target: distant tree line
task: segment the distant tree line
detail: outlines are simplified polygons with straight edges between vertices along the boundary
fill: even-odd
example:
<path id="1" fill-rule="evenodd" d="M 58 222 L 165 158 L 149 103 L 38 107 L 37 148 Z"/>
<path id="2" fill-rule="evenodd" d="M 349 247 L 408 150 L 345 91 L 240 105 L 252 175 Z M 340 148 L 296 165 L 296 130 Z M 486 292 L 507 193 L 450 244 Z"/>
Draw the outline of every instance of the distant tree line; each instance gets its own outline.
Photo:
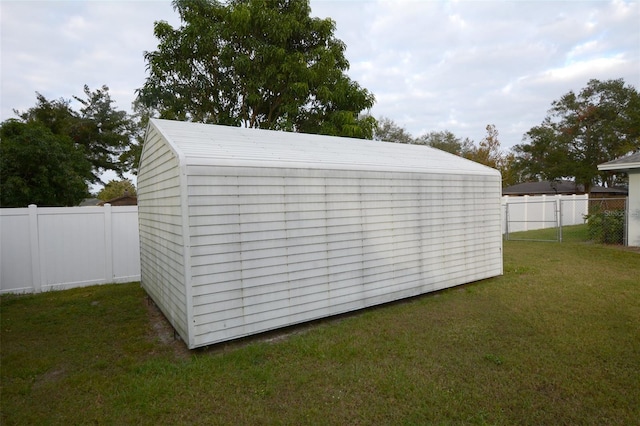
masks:
<path id="1" fill-rule="evenodd" d="M 570 91 L 557 100 L 553 101 L 547 115 L 541 124 L 530 129 L 523 137 L 523 143 L 514 147 L 515 164 L 521 179 L 534 181 L 543 180 L 571 179 L 584 186 L 587 193 L 593 185 L 614 186 L 627 184 L 627 174 L 607 171 L 598 171 L 597 165 L 640 150 L 640 96 L 636 88 L 625 84 L 622 79 L 602 81 L 591 79 L 587 85 L 577 93 Z"/>
<path id="2" fill-rule="evenodd" d="M 72 99 L 49 100 L 37 92 L 35 106 L 0 124 L 0 207 L 23 207 L 32 203 L 44 206 L 74 206 L 89 195 L 89 184 L 105 184 L 100 180 L 105 171 L 112 171 L 122 179 L 125 173 L 136 173 L 145 129 L 149 118 L 156 117 L 227 125 L 352 137 L 431 146 L 501 170 L 504 186 L 528 180 L 572 179 L 588 188 L 595 184 L 616 185 L 624 182 L 624 175 L 598 171 L 596 165 L 640 149 L 640 102 L 637 90 L 620 80 L 592 81 L 578 93 L 570 92 L 553 102 L 544 120 L 525 134 L 521 143 L 508 152 L 501 148 L 498 131 L 493 123 L 486 126 L 486 136 L 478 143 L 445 130 L 414 137 L 390 118 L 374 119 L 369 112 L 375 101 L 374 95 L 347 76 L 349 64 L 345 56 L 346 45 L 334 36 L 335 24 L 331 19 L 312 18 L 309 0 L 285 0 L 274 2 L 259 0 L 173 0 L 174 8 L 180 16 L 181 26 L 174 28 L 164 21 L 155 22 L 154 33 L 158 40 L 157 50 L 145 53 L 148 75 L 133 104 L 133 115 L 116 108 L 106 85 L 94 91 L 85 85 L 83 97 L 72 96 L 80 108 L 72 109 Z M 121 185 L 111 181 L 100 197 L 118 196 L 129 185 L 124 181 Z"/>
<path id="3" fill-rule="evenodd" d="M 491 124 L 486 127 L 487 135 L 477 144 L 468 138 L 462 139 L 449 131 L 431 132 L 414 138 L 403 128 L 388 118 L 380 118 L 373 138 L 393 142 L 428 145 L 497 169 L 502 173 L 503 187 L 522 182 L 547 180 L 554 181 L 565 179 L 573 180 L 588 192 L 594 184 L 609 187 L 626 185 L 627 177 L 625 173 L 598 170 L 597 165 L 635 152 L 640 151 L 640 96 L 636 88 L 625 84 L 622 79 L 603 81 L 592 79 L 579 93 L 569 92 L 553 102 L 550 109 L 541 124 L 532 128 L 524 134 L 522 143 L 514 146 L 510 151 L 502 151 L 496 127 Z"/>
<path id="4" fill-rule="evenodd" d="M 378 124 L 374 135 L 374 139 L 382 141 L 421 145 L 433 147 L 494 168 L 502 173 L 503 186 L 511 185 L 518 182 L 518 176 L 513 174 L 515 157 L 513 153 L 507 152 L 501 149 L 501 145 L 498 137 L 499 133 L 494 124 L 486 125 L 486 136 L 477 144 L 468 138 L 462 139 L 448 130 L 440 131 L 433 131 L 417 137 L 413 137 L 402 127 L 387 117 L 383 117 L 378 120 Z"/>

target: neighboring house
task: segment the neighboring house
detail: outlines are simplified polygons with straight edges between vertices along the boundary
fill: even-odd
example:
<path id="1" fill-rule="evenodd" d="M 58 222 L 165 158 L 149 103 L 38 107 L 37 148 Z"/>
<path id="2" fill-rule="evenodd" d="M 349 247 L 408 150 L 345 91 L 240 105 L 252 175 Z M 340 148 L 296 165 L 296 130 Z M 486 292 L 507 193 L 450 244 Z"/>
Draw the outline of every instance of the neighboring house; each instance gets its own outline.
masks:
<path id="1" fill-rule="evenodd" d="M 510 196 L 537 195 L 570 195 L 574 194 L 578 195 L 585 194 L 584 186 L 568 180 L 561 180 L 559 181 L 528 182 L 514 185 L 503 189 L 501 194 Z M 600 186 L 593 186 L 590 192 L 593 196 L 602 197 L 625 197 L 629 191 L 625 188 L 608 188 Z"/>
<path id="2" fill-rule="evenodd" d="M 598 165 L 598 169 L 602 171 L 620 171 L 628 173 L 629 179 L 628 217 L 627 236 L 628 245 L 633 246 L 640 246 L 640 151 L 634 154 L 611 161 Z"/>
<path id="3" fill-rule="evenodd" d="M 103 206 L 108 203 L 113 206 L 130 206 L 138 204 L 137 200 L 137 196 L 128 194 L 130 193 L 126 189 L 122 196 L 114 198 L 110 200 L 100 202 L 96 205 Z"/>

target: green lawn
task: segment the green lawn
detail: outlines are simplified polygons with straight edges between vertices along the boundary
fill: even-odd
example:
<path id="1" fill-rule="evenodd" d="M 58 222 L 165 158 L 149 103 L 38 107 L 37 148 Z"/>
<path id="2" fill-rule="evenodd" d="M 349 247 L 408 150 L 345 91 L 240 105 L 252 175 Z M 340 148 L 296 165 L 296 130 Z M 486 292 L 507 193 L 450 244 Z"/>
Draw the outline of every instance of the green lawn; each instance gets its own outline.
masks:
<path id="1" fill-rule="evenodd" d="M 1 329 L 1 424 L 337 424 L 496 424 L 500 425 L 583 424 L 637 424 L 640 414 L 640 252 L 582 242 L 554 243 L 509 241 L 504 244 L 504 276 L 255 338 L 190 352 L 165 330 L 137 284 L 111 285 L 25 296 L 3 296 L 0 301 Z"/>
<path id="2" fill-rule="evenodd" d="M 561 236 L 562 242 L 589 242 L 590 239 L 587 224 L 581 225 L 563 226 L 560 231 L 556 228 L 549 228 L 537 230 L 521 232 L 514 232 L 509 234 L 508 239 L 511 241 L 559 241 Z"/>

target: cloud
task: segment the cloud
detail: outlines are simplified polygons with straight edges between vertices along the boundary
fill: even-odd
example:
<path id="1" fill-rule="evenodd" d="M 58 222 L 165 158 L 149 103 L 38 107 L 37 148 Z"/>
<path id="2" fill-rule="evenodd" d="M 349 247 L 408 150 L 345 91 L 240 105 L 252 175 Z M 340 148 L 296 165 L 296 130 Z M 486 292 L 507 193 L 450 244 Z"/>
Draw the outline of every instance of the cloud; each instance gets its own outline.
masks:
<path id="1" fill-rule="evenodd" d="M 477 141 L 484 137 L 486 124 L 495 124 L 500 131 L 503 145 L 508 147 L 520 142 L 525 132 L 542 121 L 552 101 L 570 90 L 579 90 L 590 79 L 622 78 L 637 87 L 640 83 L 640 48 L 637 25 L 640 15 L 637 3 L 627 2 L 423 2 L 415 1 L 393 2 L 348 2 L 367 6 L 359 14 L 342 8 L 341 3 L 320 1 L 311 3 L 320 16 L 333 16 L 337 23 L 337 35 L 349 46 L 347 53 L 352 65 L 350 75 L 374 93 L 378 99 L 372 113 L 390 117 L 416 135 L 434 130 L 449 130 L 461 137 L 469 137 Z"/>
<path id="2" fill-rule="evenodd" d="M 1 1 L 2 49 L 2 120 L 12 117 L 11 108 L 24 110 L 34 105 L 36 91 L 51 99 L 63 98 L 71 99 L 73 95 L 82 95 L 84 83 L 93 89 L 105 84 L 110 87 L 112 96 L 119 108 L 128 109 L 134 97 L 134 91 L 144 82 L 145 70 L 143 50 L 154 50 L 156 43 L 153 34 L 153 21 L 159 19 L 177 20 L 169 2 L 161 1 L 136 2 L 132 1 L 95 1 L 87 2 L 69 1 L 25 2 Z"/>
<path id="3" fill-rule="evenodd" d="M 481 141 L 487 124 L 496 124 L 504 148 L 520 143 L 523 134 L 543 120 L 552 102 L 571 90 L 578 91 L 591 79 L 623 78 L 629 84 L 640 87 L 640 3 L 636 1 L 433 1 L 311 0 L 312 15 L 336 21 L 336 36 L 346 43 L 350 77 L 375 94 L 377 101 L 371 112 L 376 116 L 388 116 L 416 136 L 434 130 L 448 130 L 459 136 Z M 0 27 L 2 32 L 1 121 L 12 116 L 11 108 L 25 109 L 35 105 L 35 90 L 52 99 L 82 94 L 82 86 L 87 83 L 92 89 L 107 84 L 119 108 L 127 109 L 146 78 L 143 52 L 156 49 L 157 41 L 153 35 L 153 21 L 166 20 L 175 27 L 180 22 L 169 1 L 54 1 L 41 2 L 0 1 Z"/>

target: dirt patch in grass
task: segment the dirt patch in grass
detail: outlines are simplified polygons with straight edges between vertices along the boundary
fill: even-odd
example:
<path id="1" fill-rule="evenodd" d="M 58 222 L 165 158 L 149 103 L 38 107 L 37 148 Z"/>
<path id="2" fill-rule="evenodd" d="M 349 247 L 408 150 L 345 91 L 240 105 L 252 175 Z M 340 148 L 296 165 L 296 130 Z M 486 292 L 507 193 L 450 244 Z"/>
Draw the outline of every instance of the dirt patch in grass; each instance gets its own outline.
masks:
<path id="1" fill-rule="evenodd" d="M 150 297 L 146 296 L 145 299 L 145 305 L 151 327 L 150 329 L 151 339 L 157 339 L 161 345 L 171 348 L 174 354 L 177 359 L 185 359 L 189 358 L 191 353 L 176 331 L 164 315 Z"/>
<path id="2" fill-rule="evenodd" d="M 63 368 L 54 369 L 50 370 L 43 374 L 35 378 L 33 385 L 33 389 L 38 389 L 46 386 L 50 383 L 60 382 L 67 374 L 66 368 L 62 367 Z"/>

